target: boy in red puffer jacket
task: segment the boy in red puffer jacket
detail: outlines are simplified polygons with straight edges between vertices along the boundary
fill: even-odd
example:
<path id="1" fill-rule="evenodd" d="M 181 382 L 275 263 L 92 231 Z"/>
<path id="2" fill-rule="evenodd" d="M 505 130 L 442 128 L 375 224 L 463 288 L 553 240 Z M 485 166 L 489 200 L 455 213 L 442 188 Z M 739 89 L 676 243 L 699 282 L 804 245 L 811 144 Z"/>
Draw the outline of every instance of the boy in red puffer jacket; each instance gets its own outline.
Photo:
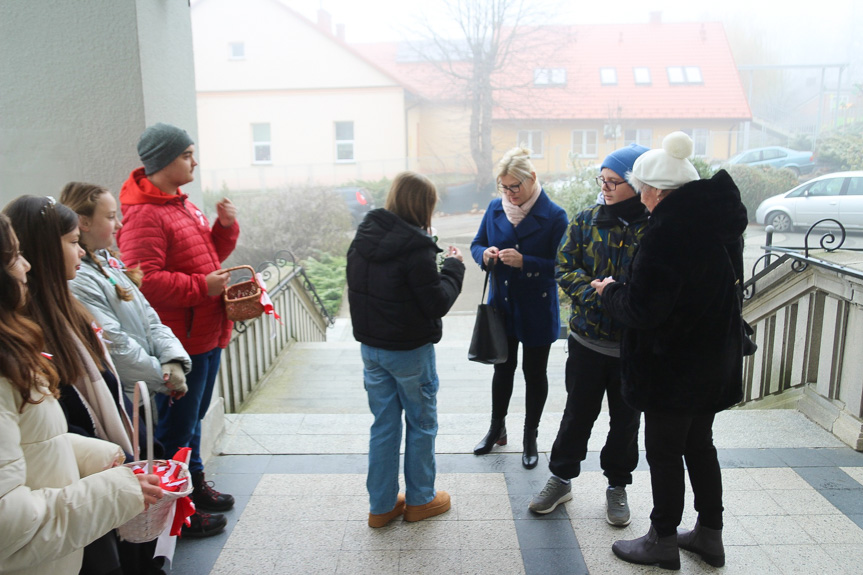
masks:
<path id="1" fill-rule="evenodd" d="M 221 296 L 229 280 L 229 273 L 221 270 L 221 264 L 234 250 L 239 233 L 236 208 L 227 197 L 216 204 L 218 220 L 211 228 L 205 216 L 179 188 L 194 180 L 194 143 L 186 131 L 168 124 L 158 123 L 143 131 L 137 147 L 143 166 L 133 171 L 120 192 L 124 224 L 116 236 L 127 265 L 139 266 L 143 273 L 142 292 L 165 324 L 170 327 L 191 357 L 193 369 L 186 377 L 189 392 L 177 401 L 161 394 L 155 398 L 160 415 L 155 434 L 170 455 L 185 445 L 193 448 L 189 467 L 194 485 L 193 500 L 198 510 L 225 511 L 233 507 L 234 499 L 231 495 L 219 493 L 205 480 L 200 451 L 201 421 L 208 409 L 220 363 L 221 351 L 229 342 L 232 324 L 227 318 Z M 221 533 L 227 522 L 223 515 L 198 512 L 191 517 L 192 525 L 183 528 L 183 536 L 204 537 Z"/>

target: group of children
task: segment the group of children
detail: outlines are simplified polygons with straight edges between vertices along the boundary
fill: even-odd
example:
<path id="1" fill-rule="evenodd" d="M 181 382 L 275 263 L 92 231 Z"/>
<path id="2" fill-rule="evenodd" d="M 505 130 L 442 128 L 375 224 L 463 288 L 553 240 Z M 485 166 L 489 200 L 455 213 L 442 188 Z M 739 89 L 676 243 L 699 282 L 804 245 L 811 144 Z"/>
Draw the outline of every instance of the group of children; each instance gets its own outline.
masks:
<path id="1" fill-rule="evenodd" d="M 220 297 L 230 277 L 220 266 L 233 250 L 239 233 L 235 207 L 227 198 L 217 204 L 218 220 L 212 225 L 179 188 L 194 180 L 194 144 L 185 130 L 159 123 L 143 132 L 137 148 L 144 167 L 134 170 L 120 192 L 126 228 L 119 222 L 117 201 L 107 188 L 75 181 L 65 186 L 58 200 L 51 196 L 21 196 L 4 207 L 0 219 L 0 514 L 0 565 L 4 572 L 70 574 L 160 573 L 162 564 L 153 557 L 155 543 L 134 545 L 119 540 L 114 530 L 163 496 L 157 475 L 135 474 L 122 463 L 133 458 L 132 425 L 139 412 L 129 399 L 136 381 L 145 381 L 159 413 L 155 428 L 157 458 L 170 458 L 180 447 L 192 447 L 189 465 L 196 511 L 181 531 L 185 537 L 205 537 L 221 532 L 228 521 L 218 512 L 232 509 L 234 497 L 217 491 L 205 480 L 200 452 L 200 426 L 214 387 L 222 348 L 227 344 L 231 328 Z M 114 249 L 115 237 L 125 257 Z"/>

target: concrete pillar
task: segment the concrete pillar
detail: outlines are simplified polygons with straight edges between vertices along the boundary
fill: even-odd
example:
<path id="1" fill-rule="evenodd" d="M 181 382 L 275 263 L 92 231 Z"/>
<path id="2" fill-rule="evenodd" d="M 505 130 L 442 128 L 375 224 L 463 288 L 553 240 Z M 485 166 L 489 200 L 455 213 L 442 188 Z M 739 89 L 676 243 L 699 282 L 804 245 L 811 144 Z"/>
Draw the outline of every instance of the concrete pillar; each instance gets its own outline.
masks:
<path id="1" fill-rule="evenodd" d="M 116 194 L 131 170 L 141 165 L 136 152 L 137 139 L 146 126 L 161 121 L 181 126 L 197 141 L 196 101 L 189 2 L 178 0 L 89 0 L 83 3 L 60 0 L 3 0 L 0 4 L 0 104 L 0 207 L 21 194 L 57 195 L 64 184 L 75 179 L 106 185 Z M 201 186 L 196 182 L 183 188 L 199 204 Z"/>

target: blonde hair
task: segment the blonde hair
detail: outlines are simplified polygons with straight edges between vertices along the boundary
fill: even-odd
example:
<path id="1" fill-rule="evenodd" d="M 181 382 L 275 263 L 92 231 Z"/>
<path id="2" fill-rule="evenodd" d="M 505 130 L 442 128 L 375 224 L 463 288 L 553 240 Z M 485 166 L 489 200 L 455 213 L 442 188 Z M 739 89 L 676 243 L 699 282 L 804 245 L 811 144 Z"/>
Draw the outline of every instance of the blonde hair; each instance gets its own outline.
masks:
<path id="1" fill-rule="evenodd" d="M 104 194 L 111 194 L 107 188 L 93 184 L 78 182 L 69 182 L 61 192 L 60 203 L 67 206 L 79 215 L 92 218 L 95 213 L 96 206 L 100 197 Z M 118 298 L 123 301 L 130 301 L 134 298 L 132 293 L 118 284 L 103 267 L 99 260 L 81 238 L 79 245 L 85 249 L 87 255 L 96 265 L 98 270 L 109 282 L 113 284 Z M 126 275 L 136 286 L 140 287 L 142 276 L 143 275 L 138 267 L 125 270 Z M 108 251 L 111 256 L 119 258 L 119 253 L 109 247 Z"/>
<path id="2" fill-rule="evenodd" d="M 407 222 L 426 230 L 431 229 L 431 218 L 438 199 L 435 185 L 426 176 L 410 171 L 405 171 L 396 175 L 389 191 L 384 208 L 394 213 Z"/>
<path id="3" fill-rule="evenodd" d="M 529 178 L 534 177 L 536 170 L 530 159 L 531 150 L 521 147 L 515 147 L 506 152 L 495 168 L 494 173 L 495 178 L 498 184 L 503 176 L 511 175 L 522 182 Z"/>

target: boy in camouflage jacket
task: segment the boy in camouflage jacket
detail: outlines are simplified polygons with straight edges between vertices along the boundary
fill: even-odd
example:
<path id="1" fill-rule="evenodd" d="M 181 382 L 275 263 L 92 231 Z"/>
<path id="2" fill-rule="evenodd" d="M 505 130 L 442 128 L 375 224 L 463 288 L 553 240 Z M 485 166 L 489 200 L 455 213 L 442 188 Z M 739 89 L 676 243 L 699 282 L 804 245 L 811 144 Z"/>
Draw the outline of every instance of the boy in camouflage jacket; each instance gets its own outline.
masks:
<path id="1" fill-rule="evenodd" d="M 603 396 L 607 394 L 610 414 L 610 429 L 599 461 L 609 484 L 606 493 L 608 523 L 623 527 L 631 522 L 625 487 L 632 482 L 632 473 L 638 462 L 637 438 L 641 414 L 625 404 L 621 395 L 620 345 L 621 327 L 602 311 L 600 297 L 590 285 L 592 279 L 610 277 L 625 282 L 627 272 L 647 225 L 648 213 L 625 178 L 637 157 L 648 149 L 634 144 L 614 152 L 604 159 L 598 179 L 605 203 L 596 205 L 577 214 L 570 223 L 557 256 L 555 278 L 562 289 L 571 299 L 570 330 L 566 371 L 567 403 L 551 453 L 549 468 L 552 474 L 545 487 L 529 504 L 530 511 L 549 514 L 559 504 L 571 499 L 571 479 L 579 475 L 581 462 L 586 458 L 589 437 L 602 406 Z"/>

